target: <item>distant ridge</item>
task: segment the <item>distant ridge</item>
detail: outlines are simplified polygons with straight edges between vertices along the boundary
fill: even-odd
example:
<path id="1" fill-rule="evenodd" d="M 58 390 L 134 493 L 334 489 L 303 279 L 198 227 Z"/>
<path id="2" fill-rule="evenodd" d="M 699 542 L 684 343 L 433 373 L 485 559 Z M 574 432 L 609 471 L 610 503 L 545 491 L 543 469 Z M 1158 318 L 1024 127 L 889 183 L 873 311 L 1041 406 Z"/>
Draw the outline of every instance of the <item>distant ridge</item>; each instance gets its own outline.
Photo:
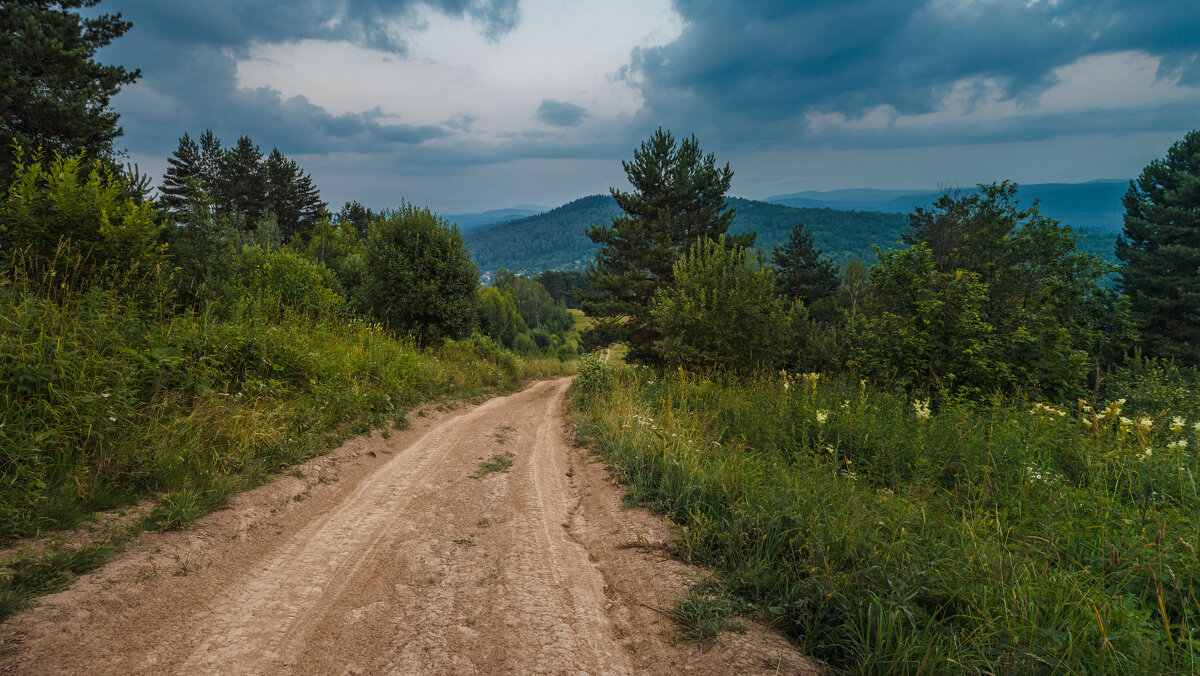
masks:
<path id="1" fill-rule="evenodd" d="M 895 191 L 854 190 L 837 192 L 844 203 L 851 200 L 858 208 L 833 208 L 825 205 L 832 201 L 812 200 L 798 206 L 737 198 L 728 200 L 736 213 L 730 232 L 756 231 L 756 248 L 767 254 L 786 240 L 795 224 L 802 221 L 813 234 L 816 245 L 840 266 L 853 259 L 872 265 L 876 260 L 875 247 L 885 250 L 897 247 L 913 205 L 931 203 L 939 193 L 913 193 L 897 196 Z M 611 195 L 591 195 L 543 212 L 487 225 L 464 233 L 464 242 L 482 272 L 493 272 L 500 268 L 531 275 L 548 269 L 583 270 L 591 263 L 598 248 L 585 234 L 591 225 L 607 225 L 621 212 Z M 1024 202 L 1032 195 L 1043 200 L 1043 212 L 1081 230 L 1080 248 L 1113 260 L 1112 251 L 1115 236 L 1111 224 L 1112 213 L 1103 212 L 1091 222 L 1104 222 L 1107 228 L 1097 228 L 1055 215 L 1073 207 L 1075 214 L 1087 214 L 1086 207 L 1095 208 L 1089 199 L 1108 199 L 1117 192 L 1124 194 L 1125 182 L 1101 181 L 1088 184 L 1043 184 L 1020 192 Z M 885 208 L 867 209 L 866 205 L 881 202 Z M 792 196 L 775 196 L 800 201 L 811 198 Z M 1081 190 L 1079 186 L 1091 186 L 1096 191 Z"/>
<path id="2" fill-rule="evenodd" d="M 491 225 L 521 218 L 548 211 L 550 207 L 535 205 L 519 205 L 513 207 L 489 210 L 480 213 L 455 214 L 443 216 L 446 220 L 457 225 L 460 231 L 464 233 L 485 228 Z"/>
<path id="3" fill-rule="evenodd" d="M 591 262 L 598 248 L 585 234 L 588 226 L 605 225 L 622 212 L 610 195 L 594 195 L 578 199 L 544 213 L 492 225 L 464 235 L 465 242 L 482 272 L 492 272 L 501 267 L 514 271 L 532 274 L 549 269 L 583 270 Z M 907 219 L 899 214 L 800 208 L 732 197 L 728 202 L 735 210 L 735 219 L 730 231 L 736 233 L 754 230 L 757 234 L 756 248 L 768 252 L 776 245 L 784 242 L 797 222 L 802 221 L 813 232 L 818 246 L 824 248 L 839 265 L 851 259 L 873 260 L 875 244 L 889 248 L 898 242 L 901 230 Z"/>
<path id="4" fill-rule="evenodd" d="M 1042 213 L 1074 228 L 1116 233 L 1122 229 L 1124 211 L 1121 201 L 1129 182 L 1121 179 L 1100 179 L 1082 183 L 1049 183 L 1021 185 L 1017 194 L 1023 204 L 1030 204 L 1035 199 L 1040 200 Z M 909 213 L 917 206 L 928 207 L 943 192 L 931 190 L 900 190 L 848 189 L 829 191 L 806 191 L 768 197 L 765 202 L 796 207 L 876 211 L 894 213 Z M 975 192 L 977 187 L 962 188 L 963 192 Z"/>

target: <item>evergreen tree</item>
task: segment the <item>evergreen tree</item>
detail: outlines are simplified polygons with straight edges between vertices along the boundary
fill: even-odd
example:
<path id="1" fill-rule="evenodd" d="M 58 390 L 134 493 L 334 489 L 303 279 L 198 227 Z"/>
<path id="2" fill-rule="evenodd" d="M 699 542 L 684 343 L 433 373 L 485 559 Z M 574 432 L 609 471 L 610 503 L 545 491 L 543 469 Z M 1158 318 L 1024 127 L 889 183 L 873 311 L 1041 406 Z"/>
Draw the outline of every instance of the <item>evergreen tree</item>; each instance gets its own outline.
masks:
<path id="1" fill-rule="evenodd" d="M 593 347 L 624 341 L 629 347 L 628 358 L 633 363 L 660 363 L 654 345 L 662 336 L 650 316 L 650 304 L 655 292 L 673 280 L 672 266 L 689 246 L 701 238 L 716 239 L 726 232 L 734 216 L 725 199 L 733 174 L 728 165 L 719 169 L 712 154 L 704 155 L 694 136 L 677 143 L 673 136 L 660 128 L 635 151 L 633 162 L 622 162 L 633 192 L 610 191 L 625 214 L 613 218 L 610 226 L 591 226 L 586 235 L 601 247 L 587 275 L 593 291 L 582 307 L 598 324 L 583 335 L 585 345 Z M 730 244 L 748 246 L 752 236 L 728 239 Z"/>
<path id="2" fill-rule="evenodd" d="M 267 205 L 267 183 L 261 151 L 248 136 L 241 136 L 233 147 L 224 152 L 221 158 L 215 193 L 215 200 L 218 212 L 228 215 L 236 213 L 245 217 L 245 222 L 248 229 L 254 228 L 266 209 Z"/>
<path id="3" fill-rule="evenodd" d="M 1121 272 L 1122 287 L 1131 299 L 1133 317 L 1145 350 L 1152 355 L 1176 358 L 1188 364 L 1200 364 L 1200 130 L 1193 130 L 1170 148 L 1165 158 L 1155 160 L 1145 167 L 1136 182 L 1132 181 L 1123 201 L 1126 210 L 1123 233 L 1117 240 L 1116 254 L 1125 264 Z"/>
<path id="4" fill-rule="evenodd" d="M 178 217 L 188 205 L 191 192 L 203 186 L 200 147 L 186 132 L 179 140 L 179 146 L 167 160 L 168 168 L 164 175 L 160 191 L 162 195 L 160 202 L 163 208 Z"/>
<path id="5" fill-rule="evenodd" d="M 339 223 L 346 222 L 352 225 L 357 233 L 360 239 L 366 239 L 369 229 L 369 225 L 375 214 L 371 209 L 366 207 L 357 201 L 345 202 L 343 206 L 336 216 L 336 219 Z"/>
<path id="6" fill-rule="evenodd" d="M 200 139 L 200 157 L 198 167 L 201 186 L 211 197 L 215 197 L 220 180 L 222 160 L 225 152 L 220 141 L 211 130 L 205 130 Z"/>
<path id="7" fill-rule="evenodd" d="M 132 26 L 118 14 L 104 14 L 85 19 L 75 9 L 94 7 L 100 0 L 6 0 L 0 4 L 0 183 L 7 186 L 13 158 L 8 147 L 13 139 L 30 151 L 39 148 L 71 157 L 83 151 L 94 159 L 112 155 L 114 139 L 123 132 L 117 124 L 118 114 L 109 107 L 109 100 L 125 85 L 133 82 L 141 75 L 139 70 L 128 71 L 122 66 L 104 65 L 92 59 L 97 51 L 125 33 Z"/>
<path id="8" fill-rule="evenodd" d="M 302 171 L 295 161 L 287 158 L 276 147 L 262 164 L 266 187 L 266 208 L 274 213 L 285 241 L 290 241 L 297 237 L 305 239 L 311 232 L 314 224 L 325 212 L 326 204 L 320 200 L 319 192 L 313 184 L 311 176 Z"/>
<path id="9" fill-rule="evenodd" d="M 776 279 L 777 286 L 781 294 L 794 301 L 802 301 L 810 308 L 821 308 L 825 305 L 824 301 L 835 293 L 839 285 L 837 269 L 830 259 L 822 256 L 822 251 L 815 248 L 812 235 L 800 221 L 792 230 L 789 241 L 773 250 L 772 260 L 778 272 Z"/>

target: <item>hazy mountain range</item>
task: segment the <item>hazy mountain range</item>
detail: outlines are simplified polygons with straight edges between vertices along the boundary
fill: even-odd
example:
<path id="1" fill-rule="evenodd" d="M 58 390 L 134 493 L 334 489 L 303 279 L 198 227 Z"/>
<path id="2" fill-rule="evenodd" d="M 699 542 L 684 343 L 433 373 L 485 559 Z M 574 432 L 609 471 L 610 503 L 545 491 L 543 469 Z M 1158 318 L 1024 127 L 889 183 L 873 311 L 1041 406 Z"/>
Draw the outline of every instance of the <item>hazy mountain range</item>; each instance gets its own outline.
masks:
<path id="1" fill-rule="evenodd" d="M 912 208 L 930 205 L 942 192 L 857 189 L 822 192 L 812 191 L 773 196 L 761 201 L 738 198 L 729 199 L 736 216 L 730 232 L 756 231 L 758 250 L 768 253 L 786 240 L 796 223 L 801 221 L 813 234 L 816 244 L 840 266 L 853 259 L 873 263 L 876 246 L 885 250 L 897 246 Z M 534 213 L 537 205 L 526 205 L 476 214 L 447 216 L 463 230 L 465 242 L 483 273 L 502 268 L 531 274 L 550 269 L 585 269 L 598 249 L 585 234 L 591 225 L 606 225 L 621 212 L 610 195 L 595 195 L 582 198 L 556 208 Z M 1080 230 L 1082 248 L 1111 259 L 1112 244 L 1122 225 L 1121 197 L 1129 184 L 1116 179 L 1076 184 L 1033 184 L 1021 187 L 1019 195 L 1023 205 L 1039 199 L 1043 213 Z"/>

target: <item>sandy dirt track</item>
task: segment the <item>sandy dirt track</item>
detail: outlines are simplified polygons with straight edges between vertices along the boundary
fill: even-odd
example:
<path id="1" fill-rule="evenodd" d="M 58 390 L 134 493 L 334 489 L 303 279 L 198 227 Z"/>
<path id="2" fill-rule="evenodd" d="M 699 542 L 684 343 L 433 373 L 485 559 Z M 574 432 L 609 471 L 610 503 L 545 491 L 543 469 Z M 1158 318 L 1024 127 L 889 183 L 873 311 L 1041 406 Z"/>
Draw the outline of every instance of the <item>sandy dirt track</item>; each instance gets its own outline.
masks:
<path id="1" fill-rule="evenodd" d="M 570 380 L 534 383 L 521 392 L 450 412 L 411 417 L 414 426 L 387 439 L 378 435 L 358 438 L 273 483 L 243 495 L 186 531 L 145 534 L 105 567 L 0 626 L 0 670 L 13 673 L 192 674 L 818 673 L 815 667 L 780 636 L 748 622 L 746 634 L 726 633 L 713 645 L 683 643 L 674 622 L 662 614 L 701 572 L 667 557 L 658 545 L 671 537 L 668 528 L 646 511 L 621 509 L 622 491 L 589 451 L 572 446 L 564 421 L 564 396 Z M 509 453 L 513 464 L 505 471 L 478 476 L 481 461 Z"/>

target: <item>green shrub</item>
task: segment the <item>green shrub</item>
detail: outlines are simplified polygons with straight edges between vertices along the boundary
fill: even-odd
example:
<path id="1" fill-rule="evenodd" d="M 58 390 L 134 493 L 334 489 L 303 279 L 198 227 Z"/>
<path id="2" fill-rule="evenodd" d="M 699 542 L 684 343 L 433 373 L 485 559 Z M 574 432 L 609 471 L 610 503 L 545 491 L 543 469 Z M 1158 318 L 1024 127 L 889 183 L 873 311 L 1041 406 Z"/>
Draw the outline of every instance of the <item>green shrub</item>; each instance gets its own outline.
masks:
<path id="1" fill-rule="evenodd" d="M 772 270 L 761 264 L 754 252 L 733 246 L 722 237 L 719 241 L 700 240 L 673 266 L 673 280 L 655 293 L 651 310 L 654 324 L 663 337 L 653 345 L 666 365 L 692 370 L 723 369 L 745 374 L 761 368 L 775 368 L 781 363 L 790 328 L 786 302 L 776 294 Z"/>
<path id="2" fill-rule="evenodd" d="M 476 305 L 478 274 L 456 226 L 435 215 L 428 209 L 405 204 L 372 223 L 365 256 L 365 275 L 362 296 L 368 310 L 392 329 L 412 334 L 421 345 L 433 344 L 445 338 L 459 339 L 470 335 L 476 326 Z"/>
<path id="3" fill-rule="evenodd" d="M 334 289 L 338 287 L 338 281 L 333 272 L 323 265 L 312 261 L 299 253 L 284 249 L 272 251 L 258 247 L 246 247 L 235 258 L 233 291 L 235 295 L 254 297 L 268 305 L 276 304 L 281 308 L 310 313 L 325 313 L 345 310 L 345 298 Z"/>

